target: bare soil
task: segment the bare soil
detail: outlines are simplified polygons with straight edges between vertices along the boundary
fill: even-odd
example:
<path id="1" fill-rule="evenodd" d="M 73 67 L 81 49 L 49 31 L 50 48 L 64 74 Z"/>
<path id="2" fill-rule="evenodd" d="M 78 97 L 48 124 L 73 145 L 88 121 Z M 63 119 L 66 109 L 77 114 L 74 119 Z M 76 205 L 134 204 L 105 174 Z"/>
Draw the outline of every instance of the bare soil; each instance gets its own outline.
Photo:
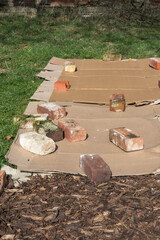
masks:
<path id="1" fill-rule="evenodd" d="M 140 240 L 141 239 L 160 240 L 160 176 L 148 175 L 144 176 L 114 177 L 109 181 L 105 183 L 97 185 L 89 181 L 85 176 L 66 174 L 61 174 L 57 173 L 50 176 L 43 177 L 39 175 L 33 177 L 25 183 L 23 183 L 17 188 L 14 187 L 10 179 L 9 184 L 0 198 L 0 235 L 1 239 L 8 239 L 6 235 L 10 236 L 10 239 L 54 239 L 61 240 L 63 239 L 70 240 L 74 239 L 79 240 L 87 239 L 88 240 L 119 239 L 123 240 L 128 239 Z"/>

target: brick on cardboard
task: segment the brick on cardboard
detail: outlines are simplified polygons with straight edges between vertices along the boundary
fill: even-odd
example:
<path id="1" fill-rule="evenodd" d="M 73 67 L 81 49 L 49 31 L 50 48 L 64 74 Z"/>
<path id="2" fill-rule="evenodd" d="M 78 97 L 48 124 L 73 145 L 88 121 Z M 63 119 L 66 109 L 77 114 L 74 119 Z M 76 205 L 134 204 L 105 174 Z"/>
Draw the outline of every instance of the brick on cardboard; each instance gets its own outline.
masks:
<path id="1" fill-rule="evenodd" d="M 67 91 L 65 90 L 69 89 L 69 81 L 61 80 L 59 80 L 55 82 L 54 85 L 54 90 L 63 91 Z"/>
<path id="2" fill-rule="evenodd" d="M 160 69 L 160 58 L 150 58 L 149 61 L 149 66 L 150 66 L 158 70 Z"/>
<path id="3" fill-rule="evenodd" d="M 124 150 L 125 151 L 130 152 L 128 151 L 133 151 L 142 150 L 143 148 L 144 142 L 143 137 L 139 136 L 138 134 L 127 128 L 122 127 L 124 128 L 120 128 L 110 129 L 109 132 L 109 140 L 117 146 Z"/>
<path id="4" fill-rule="evenodd" d="M 120 112 L 125 111 L 125 99 L 124 94 L 111 94 L 110 97 L 110 111 L 116 112 Z"/>
<path id="5" fill-rule="evenodd" d="M 65 117 L 66 115 L 66 110 L 65 108 L 60 106 L 56 104 L 51 102 L 47 102 L 47 103 L 38 104 L 37 107 L 37 112 L 41 114 L 46 113 L 48 114 L 49 119 L 53 120 Z"/>
<path id="6" fill-rule="evenodd" d="M 97 183 L 105 182 L 109 180 L 111 176 L 111 171 L 108 165 L 107 164 L 99 155 L 95 154 L 85 154 L 80 156 L 80 166 L 81 168 L 90 180 Z"/>
<path id="7" fill-rule="evenodd" d="M 86 129 L 83 127 L 79 125 L 80 124 L 71 119 L 63 119 L 58 121 L 58 126 L 64 131 L 65 137 L 68 141 L 72 142 L 76 142 L 83 141 L 86 139 L 87 135 Z"/>

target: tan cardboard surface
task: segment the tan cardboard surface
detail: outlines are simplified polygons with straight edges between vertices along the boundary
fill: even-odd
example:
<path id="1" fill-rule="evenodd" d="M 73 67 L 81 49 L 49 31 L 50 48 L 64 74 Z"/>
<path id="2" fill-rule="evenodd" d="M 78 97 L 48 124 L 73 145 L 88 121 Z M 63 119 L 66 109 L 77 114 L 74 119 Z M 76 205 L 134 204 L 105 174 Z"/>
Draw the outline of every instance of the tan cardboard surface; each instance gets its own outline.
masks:
<path id="1" fill-rule="evenodd" d="M 158 80 L 160 80 L 160 71 L 154 69 L 148 66 L 148 59 L 144 59 L 133 61 L 134 60 L 111 62 L 99 60 L 77 60 L 71 59 L 76 63 L 78 71 L 74 73 L 68 73 L 64 71 L 63 72 L 58 80 L 68 80 L 71 86 L 71 88 L 66 92 L 61 92 L 53 91 L 49 101 L 67 101 L 91 103 L 108 104 L 110 94 L 115 93 L 124 93 L 126 100 L 127 104 L 132 103 L 139 103 L 145 101 L 153 101 L 160 98 L 160 89 L 158 86 Z"/>
<path id="2" fill-rule="evenodd" d="M 57 171 L 83 174 L 83 173 L 79 166 L 79 159 L 81 154 L 87 153 L 92 154 L 96 153 L 103 157 L 110 167 L 113 175 L 115 176 L 124 175 L 130 175 L 147 174 L 155 172 L 156 170 L 160 168 L 160 121 L 155 117 L 160 110 L 160 106 L 146 106 L 137 108 L 129 106 L 124 113 L 118 113 L 110 112 L 107 106 L 102 106 L 86 104 L 70 104 L 70 102 L 66 108 L 68 114 L 66 118 L 73 118 L 86 128 L 88 135 L 87 141 L 76 143 L 70 143 L 65 139 L 57 143 L 57 151 L 46 156 L 39 156 L 26 151 L 19 144 L 19 134 L 25 130 L 19 130 L 17 137 L 15 140 L 6 156 L 9 162 L 18 165 L 19 170 L 39 172 Z M 140 134 L 144 139 L 144 150 L 126 153 L 109 141 L 109 129 L 116 127 L 127 127 Z M 28 106 L 25 112 L 26 114 L 36 113 L 37 102 L 31 102 Z"/>

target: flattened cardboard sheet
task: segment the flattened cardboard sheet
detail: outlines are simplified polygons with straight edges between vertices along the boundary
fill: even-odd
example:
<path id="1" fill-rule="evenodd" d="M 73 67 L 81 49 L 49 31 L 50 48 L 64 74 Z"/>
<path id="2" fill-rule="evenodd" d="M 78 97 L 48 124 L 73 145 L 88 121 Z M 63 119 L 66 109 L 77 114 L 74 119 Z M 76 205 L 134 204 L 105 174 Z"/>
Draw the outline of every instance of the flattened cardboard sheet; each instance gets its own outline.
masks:
<path id="1" fill-rule="evenodd" d="M 160 89 L 158 86 L 158 80 L 160 80 L 160 71 L 154 69 L 148 66 L 148 59 L 144 59 L 133 61 L 132 60 L 126 61 L 119 61 L 111 62 L 99 60 L 81 60 L 71 59 L 76 63 L 78 71 L 74 73 L 70 73 L 63 71 L 59 79 L 60 80 L 68 80 L 71 86 L 69 90 L 65 92 L 61 92 L 53 91 L 49 101 L 68 101 L 90 103 L 109 104 L 109 98 L 110 94 L 117 93 L 121 93 L 125 94 L 126 102 L 127 104 L 136 103 L 140 103 L 144 101 L 153 101 L 160 98 Z"/>
<path id="2" fill-rule="evenodd" d="M 131 106 L 127 107 L 125 112 L 121 113 L 110 112 L 107 106 L 103 106 L 84 104 L 70 104 L 66 108 L 68 114 L 66 118 L 73 118 L 86 128 L 89 137 L 84 142 L 71 143 L 64 139 L 63 141 L 57 142 L 57 150 L 53 153 L 46 156 L 40 156 L 29 152 L 23 149 L 19 144 L 19 134 L 25 130 L 19 130 L 17 137 L 15 140 L 6 156 L 9 162 L 17 165 L 19 169 L 24 171 L 43 172 L 62 171 L 60 172 L 78 173 L 83 174 L 83 173 L 79 166 L 80 155 L 86 153 L 93 154 L 95 153 L 100 155 L 107 163 L 110 166 L 113 176 L 128 175 L 150 174 L 160 168 L 160 121 L 155 117 L 160 110 L 160 106 L 148 106 L 137 108 Z M 109 141 L 109 128 L 126 127 L 140 134 L 144 139 L 144 150 L 133 152 L 125 152 Z M 25 112 L 30 113 L 35 112 L 37 108 L 36 103 L 31 102 L 28 106 Z"/>

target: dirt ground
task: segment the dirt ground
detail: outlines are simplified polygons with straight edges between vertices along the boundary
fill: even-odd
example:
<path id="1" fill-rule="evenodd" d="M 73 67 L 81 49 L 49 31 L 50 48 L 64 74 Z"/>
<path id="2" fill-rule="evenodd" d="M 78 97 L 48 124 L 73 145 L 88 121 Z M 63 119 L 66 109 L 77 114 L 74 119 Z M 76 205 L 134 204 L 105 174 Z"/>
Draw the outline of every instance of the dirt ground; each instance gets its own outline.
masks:
<path id="1" fill-rule="evenodd" d="M 0 235 L 1 239 L 42 239 L 73 240 L 71 239 L 81 240 L 85 239 L 100 240 L 106 239 L 113 240 L 122 239 L 120 240 L 132 239 L 137 240 L 141 239 L 160 240 L 160 175 L 133 176 L 127 177 L 114 177 L 108 182 L 97 185 L 89 181 L 85 176 L 55 173 L 50 176 L 43 176 L 38 175 L 33 177 L 25 183 L 22 183 L 17 189 L 13 185 L 12 180 L 9 180 L 9 184 L 0 198 Z"/>

